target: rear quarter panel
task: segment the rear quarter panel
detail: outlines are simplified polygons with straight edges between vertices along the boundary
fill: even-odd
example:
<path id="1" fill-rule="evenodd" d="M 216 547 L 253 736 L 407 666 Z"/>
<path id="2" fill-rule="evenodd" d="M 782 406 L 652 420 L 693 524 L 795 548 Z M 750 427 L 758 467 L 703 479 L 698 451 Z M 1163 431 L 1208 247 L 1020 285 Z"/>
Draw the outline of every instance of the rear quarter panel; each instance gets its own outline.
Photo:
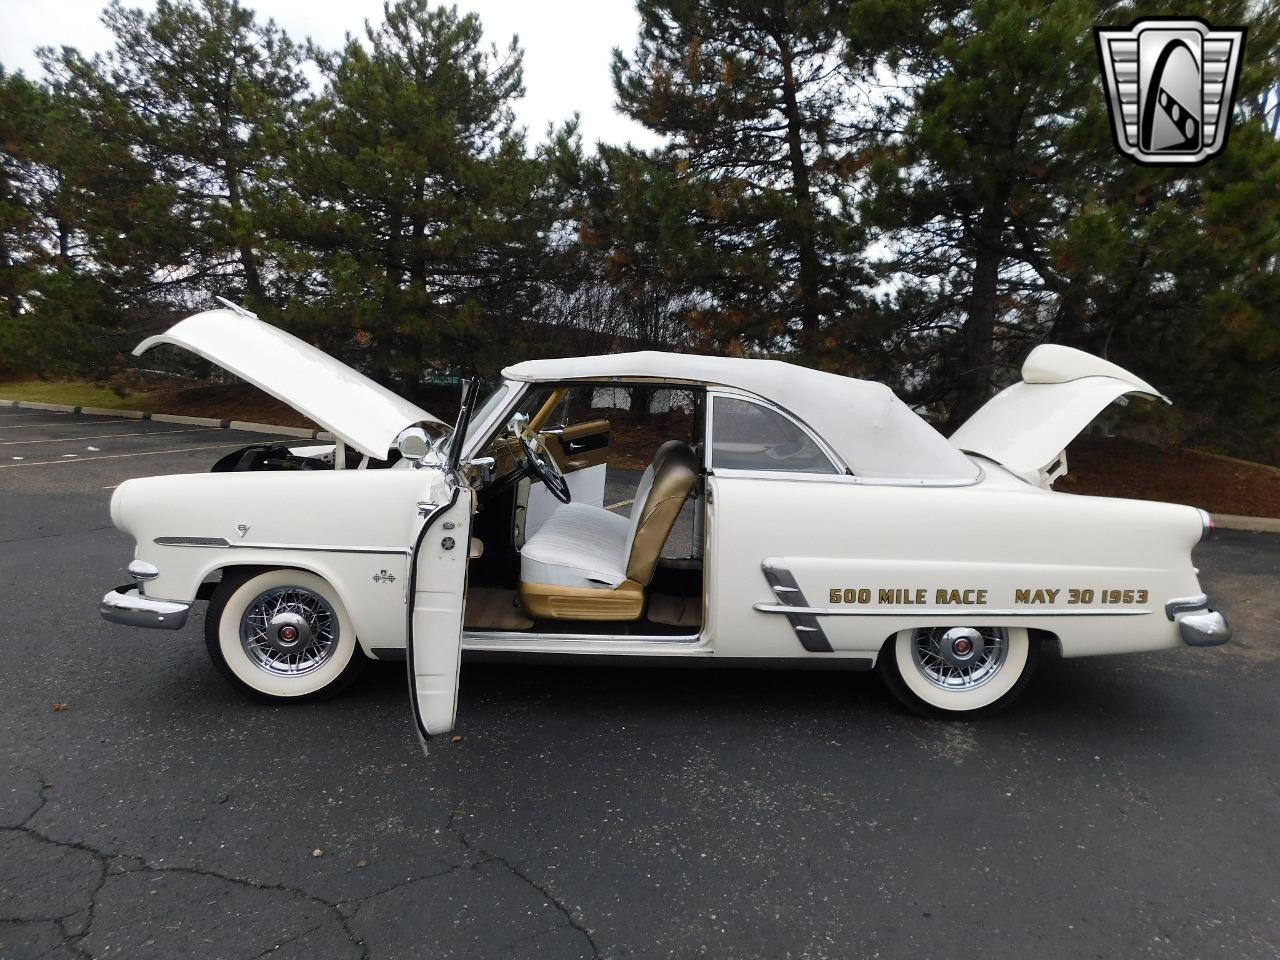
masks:
<path id="1" fill-rule="evenodd" d="M 1034 488 L 992 466 L 983 482 L 965 487 L 876 486 L 842 481 L 711 477 L 711 589 L 716 654 L 731 656 L 831 656 L 805 653 L 785 617 L 756 611 L 752 605 L 778 603 L 760 568 L 765 557 L 779 558 L 795 576 L 809 606 L 857 613 L 819 618 L 834 651 L 874 657 L 886 639 L 898 630 L 935 625 L 1022 626 L 1056 633 L 1065 656 L 1141 651 L 1181 645 L 1176 628 L 1163 613 L 1166 600 L 1200 593 L 1189 552 L 1201 535 L 1200 515 L 1193 508 L 1163 503 L 1070 495 Z M 1106 601 L 1118 590 L 1118 604 Z"/>

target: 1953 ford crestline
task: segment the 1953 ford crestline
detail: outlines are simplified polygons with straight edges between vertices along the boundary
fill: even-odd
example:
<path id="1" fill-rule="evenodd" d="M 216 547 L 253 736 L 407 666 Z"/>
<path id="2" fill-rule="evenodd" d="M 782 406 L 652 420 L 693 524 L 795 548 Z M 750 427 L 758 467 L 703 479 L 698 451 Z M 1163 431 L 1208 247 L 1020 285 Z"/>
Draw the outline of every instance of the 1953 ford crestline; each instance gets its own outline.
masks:
<path id="1" fill-rule="evenodd" d="M 198 313 L 139 345 L 138 354 L 166 343 L 190 350 L 292 405 L 334 436 L 329 445 L 248 447 L 218 462 L 210 473 L 129 480 L 112 496 L 111 521 L 137 541 L 131 583 L 104 596 L 101 614 L 114 623 L 181 630 L 195 601 L 208 599 L 204 638 L 214 662 L 231 683 L 259 699 L 304 701 L 345 688 L 368 659 L 406 660 L 416 725 L 423 738 L 454 727 L 461 655 L 637 657 L 746 665 L 876 668 L 903 703 L 926 715 L 974 716 L 1003 707 L 1024 689 L 1047 642 L 1067 657 L 1225 643 L 1230 629 L 1202 592 L 1189 554 L 1213 528 L 1208 514 L 1192 506 L 1059 494 L 1049 484 L 1066 471 L 1064 447 L 1101 410 L 1129 394 L 1165 400 L 1155 388 L 1108 361 L 1062 346 L 1040 345 L 1026 358 L 1021 376 L 947 440 L 882 385 L 771 361 L 645 352 L 516 363 L 482 402 L 476 382 L 465 385 L 460 413 L 451 427 L 312 346 L 236 308 Z M 616 442 L 611 416 L 653 440 L 630 496 L 607 506 L 605 475 Z"/>

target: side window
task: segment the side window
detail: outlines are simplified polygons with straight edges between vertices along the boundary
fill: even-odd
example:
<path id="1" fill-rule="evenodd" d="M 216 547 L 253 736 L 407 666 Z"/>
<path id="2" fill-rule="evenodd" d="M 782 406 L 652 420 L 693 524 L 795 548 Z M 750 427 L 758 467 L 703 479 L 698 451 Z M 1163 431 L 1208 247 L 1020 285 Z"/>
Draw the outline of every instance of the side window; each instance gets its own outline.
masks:
<path id="1" fill-rule="evenodd" d="M 837 474 L 837 469 L 804 429 L 786 417 L 764 406 L 734 397 L 719 396 L 714 398 L 712 416 L 711 469 L 798 472 L 816 474 Z"/>

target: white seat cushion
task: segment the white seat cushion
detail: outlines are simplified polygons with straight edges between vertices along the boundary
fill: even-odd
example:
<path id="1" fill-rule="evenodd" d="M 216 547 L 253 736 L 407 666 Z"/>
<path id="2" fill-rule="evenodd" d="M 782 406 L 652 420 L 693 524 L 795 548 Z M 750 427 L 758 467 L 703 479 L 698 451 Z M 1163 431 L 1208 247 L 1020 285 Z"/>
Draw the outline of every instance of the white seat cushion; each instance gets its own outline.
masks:
<path id="1" fill-rule="evenodd" d="M 615 587 L 625 580 L 631 522 L 626 518 L 599 507 L 578 503 L 560 505 L 521 549 L 521 581 L 528 583 L 583 587 Z"/>

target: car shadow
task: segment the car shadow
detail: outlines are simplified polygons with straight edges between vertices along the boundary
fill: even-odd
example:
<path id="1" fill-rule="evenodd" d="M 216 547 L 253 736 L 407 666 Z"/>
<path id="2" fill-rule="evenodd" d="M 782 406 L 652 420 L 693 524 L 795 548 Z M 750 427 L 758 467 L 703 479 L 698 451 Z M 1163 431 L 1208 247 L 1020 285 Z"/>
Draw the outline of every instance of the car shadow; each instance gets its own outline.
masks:
<path id="1" fill-rule="evenodd" d="M 708 668 L 668 668 L 548 664 L 466 663 L 462 668 L 458 710 L 458 729 L 499 724 L 517 714 L 525 727 L 587 724 L 629 718 L 638 724 L 655 722 L 674 727 L 722 725 L 725 730 L 782 722 L 801 722 L 828 731 L 868 732 L 904 722 L 993 728 L 1029 733 L 1039 730 L 1058 736 L 1067 724 L 1078 736 L 1106 738 L 1117 735 L 1117 725 L 1140 725 L 1146 734 L 1158 734 L 1164 721 L 1177 722 L 1192 708 L 1182 699 L 1183 689 L 1170 689 L 1161 676 L 1136 665 L 1132 657 L 1066 661 L 1047 653 L 1035 678 L 1019 700 L 1001 713 L 971 721 L 931 721 L 916 716 L 896 701 L 873 672 Z M 403 664 L 375 663 L 340 701 L 365 701 L 387 707 L 408 699 Z"/>

